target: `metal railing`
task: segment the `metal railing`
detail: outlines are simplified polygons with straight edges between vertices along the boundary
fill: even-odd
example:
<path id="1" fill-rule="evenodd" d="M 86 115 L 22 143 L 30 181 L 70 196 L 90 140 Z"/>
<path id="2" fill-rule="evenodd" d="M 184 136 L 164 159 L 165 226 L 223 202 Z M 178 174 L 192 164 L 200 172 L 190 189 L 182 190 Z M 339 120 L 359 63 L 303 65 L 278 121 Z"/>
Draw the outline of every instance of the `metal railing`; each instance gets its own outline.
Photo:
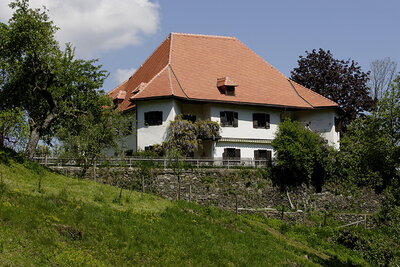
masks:
<path id="1" fill-rule="evenodd" d="M 262 160 L 251 158 L 239 158 L 241 159 L 233 158 L 184 158 L 182 160 L 185 168 L 210 168 L 214 167 L 221 168 L 237 168 L 241 167 L 254 168 L 266 166 L 270 164 L 270 160 Z M 110 158 L 98 159 L 95 163 L 96 166 L 107 166 L 114 167 L 118 166 L 133 167 L 137 167 L 143 164 L 148 164 L 149 166 L 161 168 L 168 168 L 173 160 L 166 158 L 155 158 L 133 157 L 125 157 L 123 158 L 114 157 Z M 46 166 L 80 166 L 81 162 L 77 159 L 71 158 L 60 158 L 43 156 L 41 157 L 34 157 L 34 161 Z"/>

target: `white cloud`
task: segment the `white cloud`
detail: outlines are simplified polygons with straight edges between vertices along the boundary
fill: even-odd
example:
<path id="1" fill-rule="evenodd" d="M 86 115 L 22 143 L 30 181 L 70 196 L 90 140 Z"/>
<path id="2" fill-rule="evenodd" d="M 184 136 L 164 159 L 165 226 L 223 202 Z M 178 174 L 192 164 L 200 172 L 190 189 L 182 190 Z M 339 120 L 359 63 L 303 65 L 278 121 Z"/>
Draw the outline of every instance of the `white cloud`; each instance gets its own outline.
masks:
<path id="1" fill-rule="evenodd" d="M 128 69 L 117 69 L 114 75 L 115 80 L 119 82 L 117 83 L 121 83 L 128 79 L 136 70 L 135 68 L 132 68 Z"/>
<path id="2" fill-rule="evenodd" d="M 60 29 L 56 36 L 62 45 L 67 42 L 71 42 L 76 48 L 78 53 L 88 56 L 95 54 L 100 51 L 104 51 L 123 48 L 129 45 L 135 45 L 140 44 L 143 35 L 151 35 L 156 33 L 159 23 L 159 5 L 148 0 L 41 0 L 31 0 L 31 7 L 40 7 L 44 5 L 49 9 L 50 17 Z M 10 18 L 12 11 L 7 5 L 8 0 L 0 0 L 0 21 L 5 22 Z"/>

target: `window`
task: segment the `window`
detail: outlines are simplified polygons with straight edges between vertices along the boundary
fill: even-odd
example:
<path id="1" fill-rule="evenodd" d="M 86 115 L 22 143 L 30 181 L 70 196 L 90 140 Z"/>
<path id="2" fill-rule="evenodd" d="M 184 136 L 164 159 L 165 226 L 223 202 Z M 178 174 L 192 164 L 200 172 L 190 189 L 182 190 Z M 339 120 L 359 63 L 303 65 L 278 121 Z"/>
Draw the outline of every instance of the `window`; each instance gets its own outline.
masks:
<path id="1" fill-rule="evenodd" d="M 229 96 L 235 96 L 235 87 L 233 86 L 226 86 L 226 95 Z"/>
<path id="2" fill-rule="evenodd" d="M 253 113 L 253 128 L 262 128 L 269 129 L 270 127 L 270 115 L 265 113 Z"/>
<path id="3" fill-rule="evenodd" d="M 196 115 L 192 115 L 184 114 L 182 116 L 183 121 L 184 120 L 190 121 L 194 123 L 196 120 Z"/>
<path id="4" fill-rule="evenodd" d="M 240 154 L 240 149 L 230 148 L 225 148 L 223 154 L 223 159 L 240 159 L 241 155 L 240 157 L 241 152 Z"/>
<path id="5" fill-rule="evenodd" d="M 254 159 L 257 160 L 262 160 L 271 161 L 272 157 L 272 152 L 269 150 L 254 150 Z"/>
<path id="6" fill-rule="evenodd" d="M 337 132 L 341 132 L 341 125 L 342 127 L 341 121 L 340 119 L 335 117 L 334 119 L 335 127 L 335 131 Z"/>
<path id="7" fill-rule="evenodd" d="M 154 125 L 161 125 L 162 123 L 162 112 L 160 111 L 150 111 L 152 112 L 148 112 L 144 113 L 145 121 L 145 125 L 151 126 Z"/>
<path id="8" fill-rule="evenodd" d="M 237 112 L 229 111 L 222 111 L 224 112 L 220 112 L 220 116 L 221 126 L 224 127 L 238 127 L 238 114 Z"/>

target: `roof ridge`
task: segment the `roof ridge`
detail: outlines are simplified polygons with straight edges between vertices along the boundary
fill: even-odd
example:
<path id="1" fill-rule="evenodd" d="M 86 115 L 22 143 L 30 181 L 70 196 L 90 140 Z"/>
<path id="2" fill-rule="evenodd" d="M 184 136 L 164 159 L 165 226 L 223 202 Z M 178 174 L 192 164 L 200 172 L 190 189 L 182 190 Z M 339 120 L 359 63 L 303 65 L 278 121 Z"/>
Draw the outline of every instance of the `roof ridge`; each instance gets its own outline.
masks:
<path id="1" fill-rule="evenodd" d="M 313 94 L 323 98 L 333 103 L 338 105 L 339 104 L 334 101 L 324 96 L 323 95 L 316 92 L 296 82 L 290 79 L 289 80 L 291 81 L 295 83 L 295 84 L 300 86 L 309 91 Z"/>
<path id="2" fill-rule="evenodd" d="M 117 89 L 124 86 L 127 82 L 129 79 L 126 80 L 122 82 L 110 91 L 108 92 L 107 93 L 107 94 L 111 94 Z M 120 92 L 122 90 L 121 88 Z"/>
<path id="3" fill-rule="evenodd" d="M 146 84 L 144 88 L 137 93 L 133 99 L 144 91 L 153 80 L 157 78 L 160 74 L 164 72 L 167 67 L 168 69 L 169 64 L 168 64 L 158 73 Z"/>
<path id="4" fill-rule="evenodd" d="M 310 108 L 314 108 L 312 104 L 308 102 L 305 98 L 300 95 L 293 84 L 292 84 L 291 80 L 287 78 L 287 80 L 297 95 L 305 102 L 309 105 L 312 107 Z"/>
<path id="5" fill-rule="evenodd" d="M 137 72 L 138 72 L 155 53 L 168 39 L 168 38 L 172 37 L 172 36 L 171 32 L 161 43 L 147 58 L 136 70 L 130 77 L 128 80 Z M 172 52 L 171 51 L 171 43 L 169 44 L 170 48 L 169 52 Z M 169 54 L 168 56 L 170 57 L 170 53 Z M 168 65 L 167 63 L 166 67 Z M 170 61 L 170 58 L 169 59 Z M 168 62 L 169 64 L 169 61 Z"/>
<path id="6" fill-rule="evenodd" d="M 174 95 L 174 92 L 171 79 L 171 74 L 170 67 L 168 69 L 168 77 L 170 89 L 172 95 Z M 170 66 L 171 65 L 169 64 L 166 66 Z"/>
<path id="7" fill-rule="evenodd" d="M 174 70 L 173 72 L 172 66 L 171 64 L 167 65 L 169 66 L 169 68 L 171 71 L 179 87 L 184 95 L 185 95 L 187 99 L 190 99 L 183 89 L 182 86 L 181 86 L 179 81 L 176 76 Z"/>
<path id="8" fill-rule="evenodd" d="M 180 35 L 196 37 L 204 37 L 217 38 L 221 38 L 232 39 L 237 40 L 237 38 L 233 36 L 229 36 L 215 35 L 200 34 L 188 33 L 171 32 L 170 34 L 173 35 Z"/>

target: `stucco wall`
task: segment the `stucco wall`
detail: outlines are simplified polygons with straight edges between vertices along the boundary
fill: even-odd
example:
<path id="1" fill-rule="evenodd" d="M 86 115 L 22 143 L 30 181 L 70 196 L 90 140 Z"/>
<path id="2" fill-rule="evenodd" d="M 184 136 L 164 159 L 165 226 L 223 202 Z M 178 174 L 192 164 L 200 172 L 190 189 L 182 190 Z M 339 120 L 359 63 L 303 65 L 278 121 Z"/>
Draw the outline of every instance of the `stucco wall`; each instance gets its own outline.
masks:
<path id="1" fill-rule="evenodd" d="M 283 110 L 275 108 L 267 108 L 251 106 L 242 106 L 230 104 L 194 104 L 184 103 L 171 99 L 161 100 L 142 101 L 137 103 L 137 146 L 135 145 L 136 137 L 129 137 L 127 143 L 129 147 L 136 147 L 143 150 L 147 146 L 163 143 L 169 122 L 174 119 L 175 115 L 183 113 L 195 115 L 199 119 L 210 119 L 220 123 L 220 111 L 231 111 L 238 112 L 238 127 L 222 127 L 221 134 L 222 138 L 261 139 L 270 141 L 274 138 L 277 130 L 278 124 L 281 120 Z M 314 131 L 319 132 L 322 136 L 328 140 L 328 143 L 338 149 L 339 147 L 339 133 L 335 132 L 334 119 L 337 115 L 334 109 L 322 109 L 320 110 L 310 110 L 286 112 L 288 116 L 299 121 Z M 273 150 L 271 144 L 241 143 L 234 143 L 227 141 L 224 142 L 220 141 L 204 148 L 207 150 L 206 156 L 221 157 L 225 148 L 241 148 L 241 158 L 254 158 L 254 150 L 261 149 Z M 151 111 L 163 111 L 163 121 L 162 125 L 154 126 L 146 126 L 144 120 L 144 113 Z M 266 113 L 270 115 L 270 129 L 258 128 L 253 128 L 253 113 Z M 204 151 L 200 151 L 196 156 L 204 156 Z"/>
<path id="2" fill-rule="evenodd" d="M 276 109 L 265 108 L 255 107 L 250 107 L 234 105 L 224 104 L 213 105 L 210 109 L 211 115 L 211 119 L 220 123 L 220 111 L 231 111 L 238 112 L 238 127 L 222 127 L 221 135 L 222 137 L 239 138 L 267 139 L 273 139 L 277 129 L 277 125 L 280 121 L 280 110 Z M 253 128 L 253 113 L 265 113 L 270 114 L 270 129 Z"/>
<path id="3" fill-rule="evenodd" d="M 272 156 L 274 156 L 273 149 L 272 145 L 266 144 L 241 143 L 219 142 L 218 141 L 215 145 L 213 153 L 214 157 L 222 157 L 225 148 L 233 148 L 240 149 L 241 154 L 241 158 L 254 158 L 254 150 L 262 149 L 265 150 L 271 150 L 272 152 Z"/>
<path id="4" fill-rule="evenodd" d="M 161 144 L 164 140 L 169 121 L 173 120 L 176 114 L 180 113 L 176 100 L 170 99 L 165 100 L 160 100 L 142 101 L 138 102 L 136 107 L 137 117 L 137 148 L 143 150 L 148 146 L 156 144 Z M 147 126 L 145 124 L 144 113 L 151 111 L 162 111 L 163 120 L 162 125 Z"/>
<path id="5" fill-rule="evenodd" d="M 292 114 L 294 119 L 298 120 L 300 122 L 304 125 L 309 127 L 312 130 L 321 134 L 321 136 L 328 140 L 328 144 L 339 150 L 339 141 L 340 137 L 339 133 L 335 131 L 335 116 L 338 116 L 333 109 L 324 109 L 322 110 L 309 110 L 293 112 Z"/>

